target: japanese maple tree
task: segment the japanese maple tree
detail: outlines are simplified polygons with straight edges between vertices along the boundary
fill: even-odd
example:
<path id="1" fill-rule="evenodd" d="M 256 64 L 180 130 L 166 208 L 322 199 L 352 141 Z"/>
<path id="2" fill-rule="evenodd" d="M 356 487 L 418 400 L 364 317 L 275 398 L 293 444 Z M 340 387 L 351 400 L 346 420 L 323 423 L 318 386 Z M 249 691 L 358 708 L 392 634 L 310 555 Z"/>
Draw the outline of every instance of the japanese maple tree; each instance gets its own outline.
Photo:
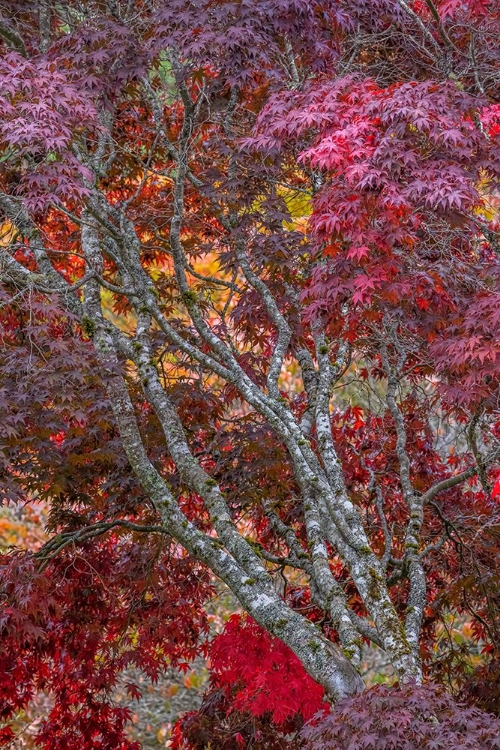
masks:
<path id="1" fill-rule="evenodd" d="M 196 731 L 222 746 L 286 747 L 286 735 L 331 703 L 354 696 L 353 716 L 367 716 L 368 740 L 399 736 L 376 719 L 385 691 L 365 696 L 361 668 L 365 643 L 382 649 L 406 697 L 415 691 L 414 739 L 437 748 L 429 723 L 446 726 L 452 748 L 469 720 L 471 744 L 480 734 L 477 708 L 465 719 L 449 698 L 420 686 L 425 676 L 447 681 L 437 643 L 450 611 L 469 622 L 474 646 L 485 654 L 476 680 L 451 657 L 454 689 L 494 711 L 479 687 L 498 671 L 500 589 L 498 577 L 500 469 L 500 252 L 498 215 L 500 168 L 500 9 L 496 0 L 119 0 L 60 3 L 0 0 L 0 215 L 1 219 L 0 488 L 6 503 L 44 502 L 48 508 L 47 542 L 34 552 L 17 550 L 2 556 L 0 738 L 7 745 L 15 735 L 9 722 L 42 690 L 52 695 L 52 710 L 35 739 L 44 748 L 127 748 L 127 709 L 114 704 L 112 692 L 131 663 L 154 679 L 169 663 L 182 667 L 199 652 L 206 653 L 208 622 L 203 607 L 219 578 L 239 601 L 242 611 L 212 643 L 212 692 L 201 712 L 176 732 L 178 747 L 197 747 Z M 345 727 L 339 715 L 305 737 L 313 745 L 354 746 L 358 726 Z M 223 714 L 229 721 L 227 738 L 215 724 Z M 494 744 L 494 718 L 481 738 Z M 279 727 L 271 740 L 268 721 Z"/>

